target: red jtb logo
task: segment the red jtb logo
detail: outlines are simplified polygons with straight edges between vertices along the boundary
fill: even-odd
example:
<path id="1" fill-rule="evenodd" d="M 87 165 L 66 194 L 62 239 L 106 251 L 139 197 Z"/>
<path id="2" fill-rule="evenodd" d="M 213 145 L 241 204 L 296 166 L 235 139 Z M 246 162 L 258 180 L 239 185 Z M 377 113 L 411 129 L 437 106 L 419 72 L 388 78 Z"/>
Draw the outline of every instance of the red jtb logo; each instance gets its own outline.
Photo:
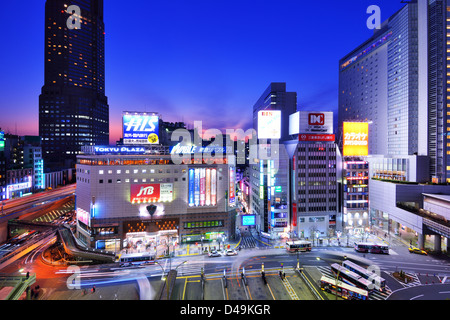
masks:
<path id="1" fill-rule="evenodd" d="M 310 113 L 308 119 L 308 124 L 311 125 L 319 125 L 323 126 L 325 123 L 325 115 L 322 113 Z"/>

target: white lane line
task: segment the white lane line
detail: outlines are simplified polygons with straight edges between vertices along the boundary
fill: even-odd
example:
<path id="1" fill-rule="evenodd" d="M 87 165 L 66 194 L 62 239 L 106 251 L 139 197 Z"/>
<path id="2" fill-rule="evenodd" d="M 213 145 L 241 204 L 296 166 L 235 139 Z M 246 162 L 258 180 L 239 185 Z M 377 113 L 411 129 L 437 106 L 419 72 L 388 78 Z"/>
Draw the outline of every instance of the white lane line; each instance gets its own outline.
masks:
<path id="1" fill-rule="evenodd" d="M 422 294 L 417 296 L 416 296 L 410 299 L 411 300 L 415 300 L 413 299 L 419 298 L 424 296 L 424 294 Z"/>

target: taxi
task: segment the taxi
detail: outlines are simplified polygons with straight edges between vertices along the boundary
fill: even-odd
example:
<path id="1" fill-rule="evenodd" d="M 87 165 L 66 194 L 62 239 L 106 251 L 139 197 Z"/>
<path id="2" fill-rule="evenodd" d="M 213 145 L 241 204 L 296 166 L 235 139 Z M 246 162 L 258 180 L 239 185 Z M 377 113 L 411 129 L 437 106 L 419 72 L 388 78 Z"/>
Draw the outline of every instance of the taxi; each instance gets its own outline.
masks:
<path id="1" fill-rule="evenodd" d="M 427 255 L 427 252 L 418 248 L 414 247 L 410 247 L 409 250 L 410 253 L 414 253 L 418 254 Z"/>

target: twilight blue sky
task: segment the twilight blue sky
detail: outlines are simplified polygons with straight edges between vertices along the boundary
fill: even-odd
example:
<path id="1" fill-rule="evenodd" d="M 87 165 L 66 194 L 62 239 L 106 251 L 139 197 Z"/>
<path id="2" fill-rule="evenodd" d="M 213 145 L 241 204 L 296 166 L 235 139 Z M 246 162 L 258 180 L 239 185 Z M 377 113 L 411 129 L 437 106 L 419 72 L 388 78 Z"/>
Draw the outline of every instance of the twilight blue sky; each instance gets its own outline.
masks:
<path id="1" fill-rule="evenodd" d="M 272 1 L 240 0 L 221 0 L 163 1 L 135 0 L 129 1 L 105 0 L 106 52 L 106 93 L 109 99 L 111 143 L 121 137 L 121 111 L 158 111 L 165 121 L 184 121 L 192 127 L 194 119 L 203 121 L 203 128 L 234 129 L 249 129 L 252 124 L 252 107 L 270 82 L 287 82 L 287 91 L 297 91 L 299 108 L 306 110 L 337 111 L 338 89 L 338 60 L 374 33 L 366 27 L 367 9 L 370 5 L 379 5 L 383 21 L 402 7 L 400 0 L 282 0 Z M 44 79 L 44 0 L 3 1 L 0 13 L 0 28 L 2 37 L 0 91 L 0 129 L 21 135 L 38 135 L 38 98 Z"/>

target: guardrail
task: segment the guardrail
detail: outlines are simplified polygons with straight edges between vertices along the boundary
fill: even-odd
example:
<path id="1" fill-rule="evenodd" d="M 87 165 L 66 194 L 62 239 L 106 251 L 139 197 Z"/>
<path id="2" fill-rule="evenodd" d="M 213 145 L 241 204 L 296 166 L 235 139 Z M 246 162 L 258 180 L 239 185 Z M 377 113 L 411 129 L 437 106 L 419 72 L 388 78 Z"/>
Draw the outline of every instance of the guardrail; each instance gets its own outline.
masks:
<path id="1" fill-rule="evenodd" d="M 22 277 L 15 287 L 9 294 L 6 299 L 7 300 L 17 300 L 22 296 L 23 292 L 33 284 L 36 282 L 36 274 L 34 274 L 27 277 Z"/>

